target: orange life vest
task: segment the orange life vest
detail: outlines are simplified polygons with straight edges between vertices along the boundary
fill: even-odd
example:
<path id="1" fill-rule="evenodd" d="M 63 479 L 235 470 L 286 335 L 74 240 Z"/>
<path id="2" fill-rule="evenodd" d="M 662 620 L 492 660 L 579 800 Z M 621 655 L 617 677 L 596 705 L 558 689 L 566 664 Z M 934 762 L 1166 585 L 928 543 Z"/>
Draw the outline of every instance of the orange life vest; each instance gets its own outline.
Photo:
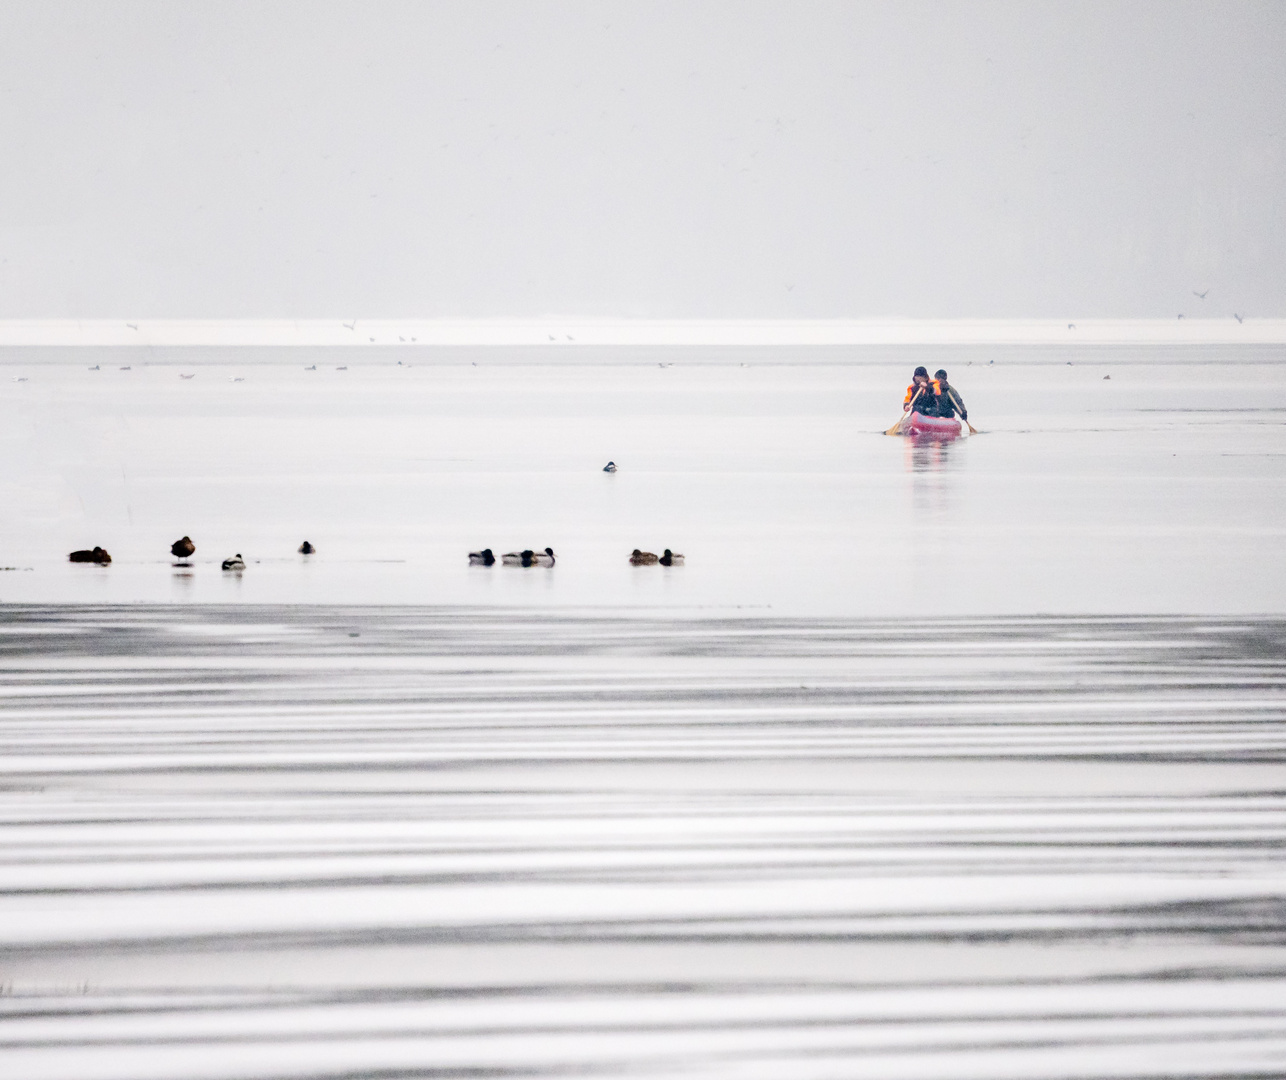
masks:
<path id="1" fill-rule="evenodd" d="M 935 397 L 940 394 L 940 384 L 938 380 L 931 380 L 922 388 L 913 381 L 908 387 L 904 400 L 904 406 L 910 403 L 916 392 L 922 389 L 921 396 L 921 400 L 931 396 Z"/>

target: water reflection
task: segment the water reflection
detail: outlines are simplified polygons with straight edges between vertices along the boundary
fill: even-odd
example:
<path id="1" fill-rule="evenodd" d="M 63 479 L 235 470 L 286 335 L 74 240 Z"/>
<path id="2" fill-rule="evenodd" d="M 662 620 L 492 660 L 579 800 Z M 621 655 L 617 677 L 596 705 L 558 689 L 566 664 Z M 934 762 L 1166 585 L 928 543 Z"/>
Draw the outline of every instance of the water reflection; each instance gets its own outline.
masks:
<path id="1" fill-rule="evenodd" d="M 926 433 L 903 437 L 907 444 L 905 458 L 908 471 L 915 472 L 940 472 L 950 467 L 952 449 L 959 440 L 957 436 L 951 435 L 946 436 Z"/>
<path id="2" fill-rule="evenodd" d="M 912 505 L 917 514 L 934 516 L 944 514 L 954 506 L 954 474 L 959 466 L 953 463 L 953 455 L 958 454 L 956 437 L 931 434 L 906 436 L 905 464 L 912 477 Z"/>
<path id="3" fill-rule="evenodd" d="M 194 568 L 189 564 L 173 564 L 171 574 L 172 592 L 177 598 L 184 599 L 190 598 L 195 582 L 195 575 Z"/>

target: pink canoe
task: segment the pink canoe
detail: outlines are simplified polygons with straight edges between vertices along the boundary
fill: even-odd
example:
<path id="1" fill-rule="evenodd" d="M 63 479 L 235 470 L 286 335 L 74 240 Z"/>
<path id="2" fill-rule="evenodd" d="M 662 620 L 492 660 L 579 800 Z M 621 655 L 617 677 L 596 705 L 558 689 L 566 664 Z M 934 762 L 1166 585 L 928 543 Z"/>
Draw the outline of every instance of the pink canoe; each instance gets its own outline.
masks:
<path id="1" fill-rule="evenodd" d="M 910 435 L 932 435 L 948 437 L 959 435 L 961 431 L 961 423 L 958 419 L 941 417 L 928 416 L 912 411 L 902 427 L 902 433 Z"/>

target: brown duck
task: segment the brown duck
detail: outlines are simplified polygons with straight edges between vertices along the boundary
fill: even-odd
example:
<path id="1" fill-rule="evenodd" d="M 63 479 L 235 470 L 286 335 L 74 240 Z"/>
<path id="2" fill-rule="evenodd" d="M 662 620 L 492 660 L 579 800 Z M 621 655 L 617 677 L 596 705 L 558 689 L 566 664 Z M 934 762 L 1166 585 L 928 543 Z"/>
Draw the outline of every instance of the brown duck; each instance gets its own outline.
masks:
<path id="1" fill-rule="evenodd" d="M 97 546 L 90 550 L 84 549 L 71 552 L 69 556 L 69 561 L 77 563 L 94 563 L 100 565 L 110 564 L 112 560 L 110 554 L 103 548 Z"/>

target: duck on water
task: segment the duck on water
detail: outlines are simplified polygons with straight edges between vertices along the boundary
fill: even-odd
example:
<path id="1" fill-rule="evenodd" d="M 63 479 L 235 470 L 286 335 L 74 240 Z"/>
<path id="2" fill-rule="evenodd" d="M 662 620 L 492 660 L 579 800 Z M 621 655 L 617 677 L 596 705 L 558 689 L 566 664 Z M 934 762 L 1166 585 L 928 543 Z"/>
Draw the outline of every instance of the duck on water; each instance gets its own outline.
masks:
<path id="1" fill-rule="evenodd" d="M 171 546 L 171 554 L 181 561 L 188 559 L 196 550 L 195 545 L 191 539 L 185 535 L 179 540 L 174 542 Z"/>
<path id="2" fill-rule="evenodd" d="M 529 549 L 519 552 L 506 553 L 502 557 L 502 564 L 506 566 L 513 566 L 530 567 L 537 566 L 552 567 L 555 563 L 555 556 L 552 548 L 546 547 L 542 553 Z"/>
<path id="3" fill-rule="evenodd" d="M 490 566 L 495 564 L 495 558 L 491 548 L 484 548 L 483 550 L 469 553 L 468 559 L 471 566 Z"/>
<path id="4" fill-rule="evenodd" d="M 100 565 L 109 565 L 112 561 L 110 554 L 103 548 L 96 546 L 91 550 L 85 549 L 74 551 L 69 554 L 69 561 L 77 563 L 92 563 Z"/>
<path id="5" fill-rule="evenodd" d="M 684 555 L 676 554 L 666 547 L 663 554 L 659 557 L 653 553 L 634 549 L 629 558 L 630 563 L 637 566 L 652 565 L 675 566 L 684 564 Z"/>

